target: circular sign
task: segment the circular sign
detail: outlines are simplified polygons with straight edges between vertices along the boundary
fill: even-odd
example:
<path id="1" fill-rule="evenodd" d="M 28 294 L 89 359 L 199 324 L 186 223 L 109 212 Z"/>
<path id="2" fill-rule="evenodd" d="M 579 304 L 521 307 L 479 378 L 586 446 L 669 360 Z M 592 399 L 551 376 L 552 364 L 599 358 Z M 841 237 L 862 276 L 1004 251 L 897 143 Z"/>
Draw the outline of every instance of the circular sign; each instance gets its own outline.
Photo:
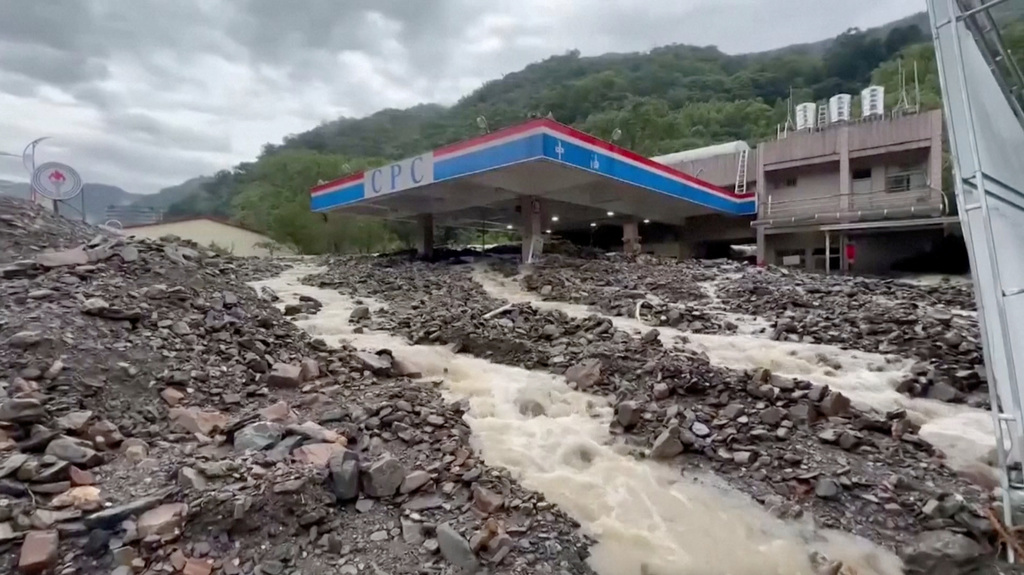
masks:
<path id="1" fill-rule="evenodd" d="M 71 167 L 61 163 L 53 162 L 48 162 L 37 167 L 32 176 L 32 185 L 36 192 L 45 197 L 52 200 L 67 200 L 73 198 L 81 192 L 83 185 L 80 175 Z"/>

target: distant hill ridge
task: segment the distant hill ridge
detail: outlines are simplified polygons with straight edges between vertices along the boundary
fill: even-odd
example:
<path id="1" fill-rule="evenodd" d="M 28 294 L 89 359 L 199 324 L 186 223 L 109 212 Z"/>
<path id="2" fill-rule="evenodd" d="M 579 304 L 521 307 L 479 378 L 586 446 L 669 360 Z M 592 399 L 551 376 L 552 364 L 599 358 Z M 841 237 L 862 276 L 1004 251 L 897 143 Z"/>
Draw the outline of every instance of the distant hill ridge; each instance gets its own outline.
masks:
<path id="1" fill-rule="evenodd" d="M 107 207 L 113 205 L 127 205 L 146 197 L 141 194 L 130 193 L 119 187 L 100 183 L 84 183 L 81 198 L 76 197 L 67 203 L 76 211 L 84 198 L 86 221 L 93 224 L 103 223 Z M 31 185 L 27 182 L 15 182 L 0 180 L 0 194 L 25 199 L 31 199 Z"/>

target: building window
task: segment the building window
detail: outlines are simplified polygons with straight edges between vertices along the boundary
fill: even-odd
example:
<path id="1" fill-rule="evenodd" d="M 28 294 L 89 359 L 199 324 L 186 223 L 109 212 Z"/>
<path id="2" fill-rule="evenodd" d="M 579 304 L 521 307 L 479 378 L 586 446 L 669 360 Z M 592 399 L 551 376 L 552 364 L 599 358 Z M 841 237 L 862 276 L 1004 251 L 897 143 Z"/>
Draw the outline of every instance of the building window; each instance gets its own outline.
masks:
<path id="1" fill-rule="evenodd" d="M 927 180 L 924 171 L 918 170 L 900 172 L 886 175 L 886 190 L 890 192 L 904 192 L 927 187 Z"/>
<path id="2" fill-rule="evenodd" d="M 870 168 L 865 169 L 854 170 L 852 173 L 852 180 L 870 180 L 872 176 L 872 172 Z"/>
<path id="3" fill-rule="evenodd" d="M 797 185 L 797 179 L 794 175 L 794 177 L 787 178 L 784 183 L 784 187 L 796 187 Z"/>

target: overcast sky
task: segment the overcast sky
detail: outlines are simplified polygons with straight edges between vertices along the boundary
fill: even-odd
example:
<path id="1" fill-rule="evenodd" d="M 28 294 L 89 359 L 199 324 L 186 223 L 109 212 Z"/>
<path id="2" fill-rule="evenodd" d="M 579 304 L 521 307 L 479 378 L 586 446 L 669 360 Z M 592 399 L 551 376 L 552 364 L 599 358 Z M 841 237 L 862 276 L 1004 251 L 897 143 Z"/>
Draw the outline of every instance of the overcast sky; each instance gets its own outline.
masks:
<path id="1" fill-rule="evenodd" d="M 484 82 L 553 54 L 577 48 L 585 55 L 644 50 L 671 43 L 714 45 L 729 53 L 758 51 L 835 36 L 851 26 L 872 27 L 925 9 L 921 0 L 482 0 L 0 0 L 0 151 L 17 153 L 36 136 L 55 136 L 39 148 L 38 160 L 65 161 L 78 169 L 86 181 L 112 184 L 143 194 L 253 158 L 264 144 L 341 116 L 363 116 L 387 107 L 405 107 L 422 102 L 452 103 Z M 0 157 L 0 179 L 28 180 L 18 160 Z"/>

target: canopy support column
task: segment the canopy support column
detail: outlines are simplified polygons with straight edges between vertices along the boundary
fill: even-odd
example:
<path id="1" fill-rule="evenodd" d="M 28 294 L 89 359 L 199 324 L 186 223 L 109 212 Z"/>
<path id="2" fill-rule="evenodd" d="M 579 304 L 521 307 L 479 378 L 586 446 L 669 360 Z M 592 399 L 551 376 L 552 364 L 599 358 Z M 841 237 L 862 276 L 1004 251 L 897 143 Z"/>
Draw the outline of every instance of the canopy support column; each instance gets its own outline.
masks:
<path id="1" fill-rule="evenodd" d="M 417 216 L 418 233 L 417 236 L 417 257 L 424 259 L 430 259 L 433 257 L 434 237 L 434 220 L 432 214 L 421 214 Z"/>
<path id="2" fill-rule="evenodd" d="M 629 255 L 637 255 L 641 253 L 641 239 L 639 233 L 639 223 L 635 221 L 631 221 L 623 224 L 623 238 L 624 252 Z"/>
<path id="3" fill-rule="evenodd" d="M 539 199 L 533 196 L 521 196 L 520 201 L 520 215 L 522 219 L 522 264 L 532 263 L 542 254 L 543 246 L 541 203 Z"/>

